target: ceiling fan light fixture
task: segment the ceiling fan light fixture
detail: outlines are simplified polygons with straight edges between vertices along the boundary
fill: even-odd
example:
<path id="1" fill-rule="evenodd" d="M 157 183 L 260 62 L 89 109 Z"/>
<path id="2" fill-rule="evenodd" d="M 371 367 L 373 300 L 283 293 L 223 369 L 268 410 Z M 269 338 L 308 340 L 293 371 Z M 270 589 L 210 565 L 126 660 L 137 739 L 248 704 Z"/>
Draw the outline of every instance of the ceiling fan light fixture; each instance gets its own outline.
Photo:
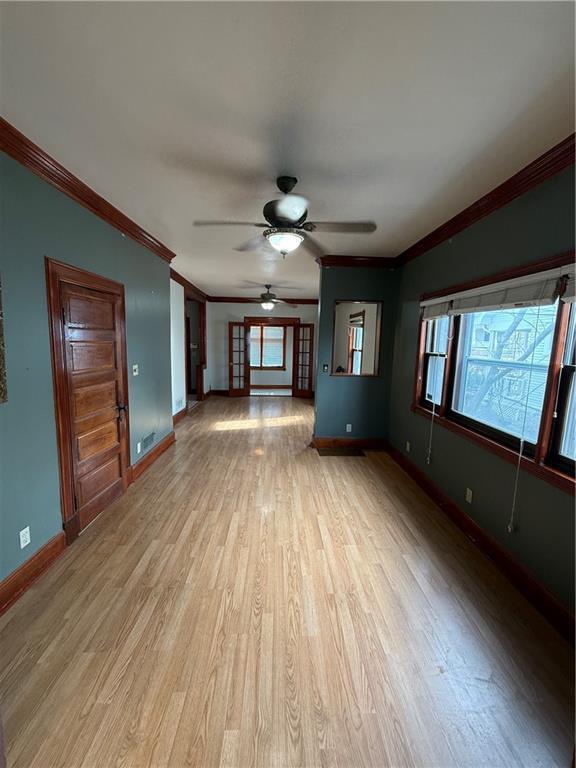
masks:
<path id="1" fill-rule="evenodd" d="M 300 246 L 304 239 L 302 235 L 290 229 L 276 228 L 271 228 L 264 231 L 264 235 L 271 246 L 278 252 L 285 255 L 295 250 Z"/>
<path id="2" fill-rule="evenodd" d="M 266 311 L 270 311 L 274 309 L 275 305 L 276 304 L 272 301 L 265 301 L 261 303 L 261 308 Z"/>

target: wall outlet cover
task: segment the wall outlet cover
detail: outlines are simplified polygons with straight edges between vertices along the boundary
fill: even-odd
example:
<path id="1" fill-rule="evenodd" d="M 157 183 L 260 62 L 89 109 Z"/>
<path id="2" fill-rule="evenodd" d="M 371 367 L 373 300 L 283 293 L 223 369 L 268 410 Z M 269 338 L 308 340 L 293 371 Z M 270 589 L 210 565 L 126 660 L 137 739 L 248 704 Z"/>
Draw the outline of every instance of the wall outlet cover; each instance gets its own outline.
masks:
<path id="1" fill-rule="evenodd" d="M 466 488 L 466 490 L 465 499 L 468 504 L 471 504 L 473 499 L 473 493 L 472 489 L 468 488 Z"/>
<path id="2" fill-rule="evenodd" d="M 139 374 L 139 365 L 137 364 L 135 364 L 132 366 L 132 370 L 133 376 L 138 376 Z"/>
<path id="3" fill-rule="evenodd" d="M 350 433 L 351 431 L 352 433 L 352 424 L 346 424 L 346 432 Z"/>
<path id="4" fill-rule="evenodd" d="M 30 531 L 29 525 L 19 532 L 20 544 L 20 548 L 22 549 L 29 545 L 31 540 Z"/>
<path id="5" fill-rule="evenodd" d="M 406 452 L 409 453 L 410 453 L 411 447 L 411 445 L 409 441 L 406 441 L 405 448 Z"/>
<path id="6" fill-rule="evenodd" d="M 142 447 L 141 442 L 137 442 L 136 449 L 137 454 L 140 454 L 142 449 Z"/>

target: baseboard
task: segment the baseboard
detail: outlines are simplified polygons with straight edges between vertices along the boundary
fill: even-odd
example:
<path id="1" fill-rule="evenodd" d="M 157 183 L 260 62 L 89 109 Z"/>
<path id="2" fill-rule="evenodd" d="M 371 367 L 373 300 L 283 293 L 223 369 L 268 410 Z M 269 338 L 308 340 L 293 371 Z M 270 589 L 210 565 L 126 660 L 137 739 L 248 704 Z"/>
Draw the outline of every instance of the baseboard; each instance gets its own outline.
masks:
<path id="1" fill-rule="evenodd" d="M 278 385 L 272 384 L 268 385 L 260 384 L 251 384 L 249 389 L 260 390 L 267 390 L 271 389 L 278 390 L 290 390 L 293 388 L 291 384 L 286 384 Z"/>
<path id="2" fill-rule="evenodd" d="M 311 447 L 317 449 L 330 449 L 347 448 L 370 449 L 376 450 L 388 448 L 386 441 L 380 438 L 351 438 L 329 437 L 318 437 L 314 436 L 311 443 Z"/>
<path id="3" fill-rule="evenodd" d="M 187 408 L 185 407 L 173 415 L 173 427 L 175 427 L 187 414 Z"/>
<path id="4" fill-rule="evenodd" d="M 64 532 L 60 532 L 46 543 L 35 553 L 0 583 L 0 615 L 10 607 L 38 578 L 62 553 L 66 547 L 66 540 Z"/>
<path id="5" fill-rule="evenodd" d="M 426 475 L 395 447 L 388 445 L 387 450 L 396 463 L 412 478 L 437 505 L 464 533 L 484 555 L 488 557 L 508 579 L 549 622 L 562 635 L 572 644 L 574 644 L 574 617 L 566 606 L 562 603 L 540 583 L 536 580 L 526 567 L 513 558 L 496 540 L 463 511 Z"/>
<path id="6" fill-rule="evenodd" d="M 132 482 L 138 479 L 175 441 L 175 434 L 173 430 L 155 446 L 139 461 L 131 467 L 131 480 Z"/>
<path id="7" fill-rule="evenodd" d="M 208 394 L 210 396 L 224 396 L 228 397 L 230 392 L 226 389 L 211 389 Z"/>

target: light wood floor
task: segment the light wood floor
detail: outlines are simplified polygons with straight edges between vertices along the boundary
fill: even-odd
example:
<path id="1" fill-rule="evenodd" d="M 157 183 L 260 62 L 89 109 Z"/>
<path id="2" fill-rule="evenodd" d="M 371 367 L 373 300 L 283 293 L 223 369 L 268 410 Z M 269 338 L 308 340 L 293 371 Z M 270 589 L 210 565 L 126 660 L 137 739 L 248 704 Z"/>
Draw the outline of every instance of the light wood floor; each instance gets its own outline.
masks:
<path id="1" fill-rule="evenodd" d="M 177 427 L 177 443 L 63 555 L 56 565 L 0 620 L 0 685 L 11 767 L 220 766 L 419 766 L 569 766 L 572 746 L 572 675 L 570 649 L 385 454 L 321 458 L 309 447 L 313 410 L 309 403 L 288 398 L 210 399 Z"/>

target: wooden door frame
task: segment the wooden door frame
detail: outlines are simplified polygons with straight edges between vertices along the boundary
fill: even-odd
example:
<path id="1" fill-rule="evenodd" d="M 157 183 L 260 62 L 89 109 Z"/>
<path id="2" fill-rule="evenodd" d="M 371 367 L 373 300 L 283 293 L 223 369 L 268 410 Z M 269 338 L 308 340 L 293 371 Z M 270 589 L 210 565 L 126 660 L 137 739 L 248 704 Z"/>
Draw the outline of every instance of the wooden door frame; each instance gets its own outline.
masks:
<path id="1" fill-rule="evenodd" d="M 292 397 L 303 397 L 312 398 L 314 393 L 314 336 L 315 326 L 313 322 L 300 322 L 294 326 L 293 337 L 293 360 L 292 383 Z M 309 352 L 309 378 L 310 388 L 306 390 L 299 389 L 298 384 L 298 374 L 300 343 L 299 332 L 302 327 L 310 327 Z M 306 395 L 294 394 L 297 392 L 303 392 L 307 393 Z"/>
<path id="2" fill-rule="evenodd" d="M 72 447 L 69 438 L 72 431 L 72 424 L 67 373 L 63 318 L 63 306 L 61 300 L 60 285 L 66 283 L 93 290 L 114 294 L 120 299 L 120 332 L 123 339 L 120 350 L 120 370 L 124 401 L 128 404 L 128 384 L 125 333 L 125 301 L 123 285 L 85 270 L 45 257 L 47 296 L 51 350 L 58 456 L 60 475 L 60 492 L 62 521 L 68 544 L 74 540 L 80 532 L 80 520 L 75 512 L 74 497 L 74 477 Z M 124 456 L 120 455 L 123 466 L 123 485 L 125 491 L 128 485 L 128 473 L 130 465 L 130 444 L 129 411 L 124 414 L 126 435 Z"/>

